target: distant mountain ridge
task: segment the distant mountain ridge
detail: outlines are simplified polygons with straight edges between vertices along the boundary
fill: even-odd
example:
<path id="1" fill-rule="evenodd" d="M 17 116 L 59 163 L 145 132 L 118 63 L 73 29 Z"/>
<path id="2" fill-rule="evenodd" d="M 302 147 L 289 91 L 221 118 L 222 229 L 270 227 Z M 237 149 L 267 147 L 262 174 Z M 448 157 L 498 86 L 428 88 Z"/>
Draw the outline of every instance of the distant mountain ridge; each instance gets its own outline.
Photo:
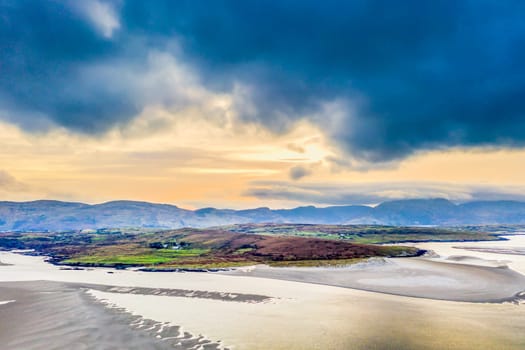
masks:
<path id="1" fill-rule="evenodd" d="M 445 199 L 419 199 L 388 201 L 374 207 L 355 205 L 318 208 L 313 206 L 298 207 L 293 209 L 279 209 L 259 208 L 242 210 L 207 208 L 192 210 L 183 209 L 174 205 L 132 201 L 115 201 L 92 205 L 82 203 L 45 200 L 26 202 L 0 202 L 0 231 L 53 231 L 124 227 L 176 228 L 185 227 L 205 227 L 243 223 L 260 223 L 264 222 L 283 223 L 342 224 L 422 225 L 508 224 L 525 224 L 525 202 L 511 201 L 479 201 L 460 204 L 455 204 Z"/>

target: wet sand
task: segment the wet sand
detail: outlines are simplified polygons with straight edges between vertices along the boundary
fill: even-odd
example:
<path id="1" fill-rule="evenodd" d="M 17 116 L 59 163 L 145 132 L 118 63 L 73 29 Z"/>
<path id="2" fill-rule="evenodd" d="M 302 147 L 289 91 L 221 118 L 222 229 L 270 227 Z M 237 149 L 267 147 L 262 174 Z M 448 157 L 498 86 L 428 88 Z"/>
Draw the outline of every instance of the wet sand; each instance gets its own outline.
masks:
<path id="1" fill-rule="evenodd" d="M 258 277 L 329 285 L 399 295 L 443 300 L 475 302 L 497 302 L 510 301 L 520 298 L 519 294 L 525 290 L 525 276 L 508 268 L 506 265 L 490 266 L 489 262 L 478 261 L 483 265 L 462 264 L 460 259 L 454 259 L 454 264 L 449 261 L 420 258 L 401 259 L 372 259 L 366 262 L 346 267 L 318 268 L 274 268 L 263 265 L 245 269 L 237 269 L 223 274 Z"/>
<path id="2" fill-rule="evenodd" d="M 185 349 L 202 347 L 204 349 L 220 349 L 220 345 L 202 337 L 196 337 L 184 331 L 179 327 L 135 316 L 123 309 L 108 308 L 87 293 L 82 286 L 48 281 L 38 281 L 34 282 L 20 282 L 0 283 L 0 295 L 2 299 L 11 298 L 11 302 L 0 306 L 0 330 L 1 348 L 6 350 L 59 349 L 160 349 Z"/>

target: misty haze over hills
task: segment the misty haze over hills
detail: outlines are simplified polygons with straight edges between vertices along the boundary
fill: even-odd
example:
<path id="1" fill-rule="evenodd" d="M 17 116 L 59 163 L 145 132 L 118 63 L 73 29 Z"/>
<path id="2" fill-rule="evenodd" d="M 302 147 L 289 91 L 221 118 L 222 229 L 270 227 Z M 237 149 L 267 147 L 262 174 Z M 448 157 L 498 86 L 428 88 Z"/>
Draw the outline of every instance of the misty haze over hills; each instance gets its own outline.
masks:
<path id="1" fill-rule="evenodd" d="M 455 204 L 445 199 L 414 199 L 385 202 L 375 207 L 356 205 L 319 208 L 312 206 L 273 210 L 268 208 L 261 208 L 242 210 L 207 208 L 196 210 L 188 210 L 172 205 L 130 201 L 116 201 L 93 205 L 78 203 L 43 200 L 30 202 L 0 202 L 0 231 L 36 231 L 40 230 L 55 231 L 97 228 L 136 227 L 171 228 L 190 227 L 205 227 L 241 223 L 259 223 L 263 222 L 282 223 L 410 225 L 452 225 L 475 224 L 525 224 L 525 202 L 509 201 L 480 201 L 461 204 Z"/>

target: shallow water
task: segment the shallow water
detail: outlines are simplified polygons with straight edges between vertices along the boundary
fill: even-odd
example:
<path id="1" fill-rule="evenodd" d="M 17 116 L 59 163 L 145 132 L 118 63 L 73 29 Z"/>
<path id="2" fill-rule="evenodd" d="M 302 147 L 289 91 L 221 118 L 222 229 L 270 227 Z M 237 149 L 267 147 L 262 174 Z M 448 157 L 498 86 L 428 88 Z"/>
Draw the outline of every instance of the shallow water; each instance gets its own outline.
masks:
<path id="1" fill-rule="evenodd" d="M 471 251 L 460 248 L 469 247 L 498 248 L 520 248 L 525 249 L 525 235 L 514 235 L 510 236 L 501 236 L 508 239 L 507 241 L 494 241 L 472 242 L 446 242 L 440 243 L 436 242 L 422 243 L 417 243 L 413 245 L 426 250 L 431 250 L 438 254 L 442 259 L 446 259 L 447 257 L 462 256 L 501 262 L 507 265 L 512 269 L 525 275 L 525 255 L 507 254 L 492 253 L 486 252 Z"/>

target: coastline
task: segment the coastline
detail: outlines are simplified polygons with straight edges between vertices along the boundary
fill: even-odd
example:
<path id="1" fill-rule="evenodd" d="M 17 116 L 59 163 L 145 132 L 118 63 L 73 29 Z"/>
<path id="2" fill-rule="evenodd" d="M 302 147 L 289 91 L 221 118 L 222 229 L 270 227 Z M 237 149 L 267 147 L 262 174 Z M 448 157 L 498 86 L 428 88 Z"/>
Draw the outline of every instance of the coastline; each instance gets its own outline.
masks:
<path id="1" fill-rule="evenodd" d="M 194 267 L 158 268 L 145 266 L 141 264 L 129 263 L 101 263 L 65 262 L 63 255 L 55 255 L 51 253 L 44 253 L 33 250 L 22 250 L 18 249 L 10 250 L 0 250 L 1 251 L 7 251 L 20 252 L 27 255 L 34 256 L 44 256 L 48 263 L 65 268 L 81 269 L 88 268 L 112 268 L 117 270 L 126 269 L 138 269 L 145 272 L 223 272 L 237 269 L 239 265 L 233 265 L 230 267 L 201 267 Z M 414 254 L 403 256 L 403 254 L 394 258 L 410 258 L 419 257 L 427 254 L 429 250 L 421 248 L 420 246 L 431 243 L 465 243 L 469 242 L 473 243 L 488 242 L 508 241 L 510 236 L 521 236 L 525 234 L 521 233 L 491 233 L 490 236 L 496 238 L 491 240 L 486 239 L 484 240 L 464 239 L 458 240 L 437 240 L 433 239 L 419 240 L 396 240 L 395 242 L 375 244 L 381 246 L 387 246 L 406 245 L 418 249 Z M 325 266 L 329 266 L 330 264 L 320 263 L 320 267 Z M 319 260 L 322 262 L 331 260 Z M 2 263 L 0 260 L 0 267 Z"/>

